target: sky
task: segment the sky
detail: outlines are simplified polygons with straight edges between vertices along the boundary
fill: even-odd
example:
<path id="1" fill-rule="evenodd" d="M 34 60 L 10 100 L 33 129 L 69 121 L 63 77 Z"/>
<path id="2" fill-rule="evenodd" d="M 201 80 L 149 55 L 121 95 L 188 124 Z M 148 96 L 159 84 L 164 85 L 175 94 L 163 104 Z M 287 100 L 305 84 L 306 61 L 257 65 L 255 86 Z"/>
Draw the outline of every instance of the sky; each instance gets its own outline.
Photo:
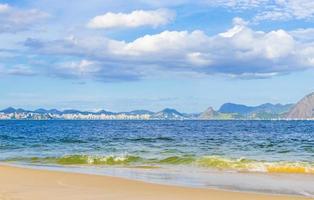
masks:
<path id="1" fill-rule="evenodd" d="M 11 106 L 28 109 L 47 108 L 88 110 L 93 111 L 104 109 L 112 111 L 129 111 L 139 109 L 145 109 L 156 111 L 169 107 L 188 113 L 200 112 L 211 106 L 217 109 L 224 103 L 229 102 L 251 105 L 257 105 L 265 103 L 295 103 L 305 95 L 314 91 L 314 1 L 308 0 L 164 0 L 157 1 L 147 0 L 0 0 L 0 109 Z"/>

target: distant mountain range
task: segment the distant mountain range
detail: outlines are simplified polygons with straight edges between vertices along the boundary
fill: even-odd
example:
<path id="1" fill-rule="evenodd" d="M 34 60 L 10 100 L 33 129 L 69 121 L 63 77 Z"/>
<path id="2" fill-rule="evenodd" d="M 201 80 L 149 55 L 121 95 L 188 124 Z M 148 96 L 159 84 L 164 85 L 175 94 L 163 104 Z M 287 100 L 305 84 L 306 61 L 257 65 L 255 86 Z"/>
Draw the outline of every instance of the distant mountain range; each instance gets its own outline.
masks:
<path id="1" fill-rule="evenodd" d="M 284 105 L 280 104 L 274 104 L 268 103 L 257 106 L 249 106 L 231 103 L 224 103 L 217 111 L 210 107 L 202 113 L 191 114 L 181 113 L 175 109 L 167 108 L 158 112 L 154 112 L 147 110 L 136 110 L 128 112 L 112 112 L 104 110 L 101 110 L 97 112 L 83 111 L 70 109 L 61 111 L 56 109 L 47 110 L 42 108 L 32 111 L 21 109 L 22 108 L 17 109 L 10 107 L 0 111 L 0 119 L 45 120 L 69 120 L 67 119 L 74 120 L 259 120 L 282 119 L 309 119 L 314 120 L 314 93 L 313 93 L 306 96 L 296 104 L 288 104 Z"/>
<path id="2" fill-rule="evenodd" d="M 223 104 L 219 110 L 219 112 L 224 113 L 237 113 L 243 115 L 249 115 L 253 113 L 261 113 L 261 112 L 278 114 L 283 113 L 289 111 L 294 104 L 288 104 L 284 105 L 280 104 L 272 104 L 268 103 L 257 106 L 249 106 L 237 104 L 229 103 L 225 103 L 227 104 Z"/>

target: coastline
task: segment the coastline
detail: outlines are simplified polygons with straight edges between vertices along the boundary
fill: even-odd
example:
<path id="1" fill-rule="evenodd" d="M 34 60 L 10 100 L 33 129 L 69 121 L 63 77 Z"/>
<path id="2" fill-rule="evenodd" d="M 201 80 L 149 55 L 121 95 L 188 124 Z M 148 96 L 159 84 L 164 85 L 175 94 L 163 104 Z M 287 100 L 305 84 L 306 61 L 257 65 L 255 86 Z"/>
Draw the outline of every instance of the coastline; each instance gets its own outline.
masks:
<path id="1" fill-rule="evenodd" d="M 100 199 L 113 200 L 121 199 L 134 200 L 179 200 L 191 199 L 200 200 L 204 199 L 221 200 L 227 200 L 231 199 L 236 200 L 260 200 L 264 199 L 271 200 L 303 200 L 312 198 L 294 196 L 274 195 L 261 194 L 241 192 L 236 192 L 212 189 L 202 189 L 154 184 L 114 177 L 74 173 L 52 171 L 46 170 L 25 168 L 0 164 L 0 200 L 40 200 L 44 199 L 49 200 L 69 200 L 73 199 L 77 200 L 90 199 L 96 200 Z"/>

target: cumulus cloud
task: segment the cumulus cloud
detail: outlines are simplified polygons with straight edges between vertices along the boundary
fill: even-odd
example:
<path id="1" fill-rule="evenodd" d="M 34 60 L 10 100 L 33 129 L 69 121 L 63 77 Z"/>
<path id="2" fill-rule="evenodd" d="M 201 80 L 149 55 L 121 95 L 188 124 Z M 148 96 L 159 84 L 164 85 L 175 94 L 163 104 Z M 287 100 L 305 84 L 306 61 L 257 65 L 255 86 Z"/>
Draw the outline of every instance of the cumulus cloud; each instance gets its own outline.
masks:
<path id="1" fill-rule="evenodd" d="M 0 33 L 7 32 L 16 32 L 20 31 L 27 30 L 32 26 L 33 26 L 35 22 L 37 22 L 42 19 L 48 17 L 48 14 L 44 12 L 34 9 L 23 10 L 12 7 L 7 4 L 0 4 Z"/>
<path id="2" fill-rule="evenodd" d="M 115 13 L 109 12 L 103 15 L 97 16 L 90 20 L 89 24 L 88 22 L 88 27 L 93 28 L 99 29 L 102 28 L 106 29 L 111 28 L 118 28 L 116 27 L 125 28 L 131 28 L 143 26 L 148 26 L 157 27 L 161 25 L 164 25 L 168 23 L 173 20 L 175 15 L 174 12 L 167 9 L 160 9 L 156 10 L 137 10 L 130 13 Z"/>
<path id="3" fill-rule="evenodd" d="M 314 43 L 303 39 L 306 31 L 297 30 L 294 32 L 288 32 L 281 29 L 268 32 L 256 31 L 248 27 L 246 22 L 239 18 L 235 18 L 233 27 L 226 31 L 213 36 L 209 36 L 199 29 L 191 32 L 187 31 L 166 31 L 156 34 L 140 37 L 130 42 L 115 40 L 108 38 L 77 38 L 72 36 L 63 40 L 45 42 L 33 39 L 26 40 L 25 45 L 40 54 L 74 57 L 83 58 L 80 62 L 67 63 L 67 67 L 63 68 L 58 68 L 57 71 L 78 76 L 83 73 L 101 80 L 113 79 L 118 79 L 122 80 L 127 77 L 131 80 L 160 75 L 162 73 L 177 74 L 198 74 L 202 75 L 219 74 L 223 74 L 231 77 L 246 78 L 267 78 L 314 67 Z"/>

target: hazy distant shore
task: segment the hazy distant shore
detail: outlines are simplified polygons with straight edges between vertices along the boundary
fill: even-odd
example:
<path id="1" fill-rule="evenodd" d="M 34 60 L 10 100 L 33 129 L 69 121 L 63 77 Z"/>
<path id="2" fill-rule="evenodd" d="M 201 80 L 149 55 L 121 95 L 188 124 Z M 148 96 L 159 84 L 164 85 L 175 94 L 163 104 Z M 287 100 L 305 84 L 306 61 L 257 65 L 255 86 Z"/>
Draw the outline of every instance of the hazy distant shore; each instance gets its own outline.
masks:
<path id="1" fill-rule="evenodd" d="M 32 111 L 19 108 L 17 109 L 10 107 L 0 111 L 0 119 L 21 119 L 44 120 L 58 119 L 73 120 L 286 120 L 314 120 L 314 93 L 311 93 L 295 104 L 275 104 L 267 103 L 256 106 L 252 106 L 230 103 L 226 103 L 221 106 L 219 110 L 215 110 L 211 107 L 200 113 L 183 113 L 171 108 L 166 108 L 158 112 L 154 112 L 147 110 L 135 110 L 128 112 L 113 112 L 104 110 L 100 110 L 95 112 L 75 110 L 71 109 L 65 110 L 49 109 L 49 110 L 41 108 Z"/>

